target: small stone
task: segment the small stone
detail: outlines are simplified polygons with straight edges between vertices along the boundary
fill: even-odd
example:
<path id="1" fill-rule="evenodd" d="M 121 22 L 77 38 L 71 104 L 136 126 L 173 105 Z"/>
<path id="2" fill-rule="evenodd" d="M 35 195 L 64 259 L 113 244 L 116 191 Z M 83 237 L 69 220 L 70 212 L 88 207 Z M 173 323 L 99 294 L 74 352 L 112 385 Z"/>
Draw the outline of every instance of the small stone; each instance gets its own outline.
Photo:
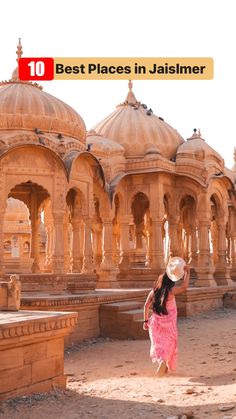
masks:
<path id="1" fill-rule="evenodd" d="M 189 419 L 190 419 L 194 418 L 194 414 L 193 411 L 187 411 L 182 414 L 182 418 L 186 417 L 184 418 Z"/>
<path id="2" fill-rule="evenodd" d="M 124 366 L 122 365 L 118 365 L 114 366 L 114 368 L 120 368 Z"/>
<path id="3" fill-rule="evenodd" d="M 201 364 L 206 364 L 206 361 L 202 361 Z"/>
<path id="4" fill-rule="evenodd" d="M 128 375 L 134 376 L 138 374 L 136 372 L 132 372 Z"/>
<path id="5" fill-rule="evenodd" d="M 224 358 L 219 358 L 219 361 L 224 361 L 226 359 Z"/>
<path id="6" fill-rule="evenodd" d="M 219 410 L 223 412 L 226 411 L 234 409 L 234 408 L 236 405 L 230 404 L 232 405 L 223 405 L 218 407 Z"/>
<path id="7" fill-rule="evenodd" d="M 162 399 L 157 399 L 157 402 L 161 403 L 165 403 L 166 402 Z"/>
<path id="8" fill-rule="evenodd" d="M 191 388 L 190 388 L 188 389 L 187 389 L 185 393 L 189 395 L 196 393 L 195 389 Z"/>

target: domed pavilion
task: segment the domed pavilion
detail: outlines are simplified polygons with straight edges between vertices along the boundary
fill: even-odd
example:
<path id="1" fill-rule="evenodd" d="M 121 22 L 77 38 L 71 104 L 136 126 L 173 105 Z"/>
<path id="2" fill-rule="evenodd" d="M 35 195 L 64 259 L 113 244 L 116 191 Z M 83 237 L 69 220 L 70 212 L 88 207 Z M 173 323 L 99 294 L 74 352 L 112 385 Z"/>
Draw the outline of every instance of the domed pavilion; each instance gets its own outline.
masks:
<path id="1" fill-rule="evenodd" d="M 13 261 L 9 262 L 9 249 L 17 236 L 22 243 L 29 262 L 22 264 L 22 272 L 34 273 L 66 276 L 75 274 L 91 287 L 104 288 L 143 288 L 151 287 L 158 274 L 163 271 L 170 256 L 180 255 L 191 265 L 191 286 L 199 287 L 231 286 L 236 280 L 236 193 L 235 189 L 236 169 L 229 170 L 225 166 L 223 158 L 202 138 L 200 131 L 195 129 L 191 137 L 186 140 L 160 116 L 155 115 L 151 107 L 136 99 L 131 82 L 129 82 L 127 98 L 116 109 L 88 132 L 81 116 L 67 104 L 42 90 L 38 84 L 18 80 L 18 65 L 10 80 L 0 83 L 0 186 L 1 190 L 0 221 L 0 266 L 3 274 L 9 272 L 9 263 L 12 271 L 19 272 L 20 261 L 14 261 L 20 255 L 15 251 Z M 4 227 L 11 220 L 13 201 L 16 208 L 14 229 Z M 22 54 L 22 47 L 20 41 L 17 48 L 17 63 Z M 22 219 L 26 231 L 17 230 L 18 224 Z"/>

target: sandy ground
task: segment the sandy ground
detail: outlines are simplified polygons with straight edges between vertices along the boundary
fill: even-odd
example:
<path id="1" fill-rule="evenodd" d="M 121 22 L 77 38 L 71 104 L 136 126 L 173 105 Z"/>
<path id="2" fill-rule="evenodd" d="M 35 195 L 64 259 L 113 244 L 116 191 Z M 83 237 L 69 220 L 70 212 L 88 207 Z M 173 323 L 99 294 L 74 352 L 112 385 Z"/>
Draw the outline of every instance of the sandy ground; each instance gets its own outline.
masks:
<path id="1" fill-rule="evenodd" d="M 236 310 L 221 310 L 192 318 L 179 320 L 179 345 L 178 370 L 164 378 L 157 378 L 155 365 L 151 364 L 149 357 L 149 341 L 136 341 L 132 340 L 116 341 L 100 339 L 81 344 L 66 353 L 65 364 L 65 371 L 68 375 L 68 389 L 64 392 L 53 392 L 48 395 L 39 395 L 11 400 L 2 404 L 0 408 L 0 417 L 10 419 L 48 419 L 109 418 L 126 419 L 141 418 L 154 419 L 173 417 L 177 418 L 184 414 L 188 417 L 221 419 L 236 418 Z"/>

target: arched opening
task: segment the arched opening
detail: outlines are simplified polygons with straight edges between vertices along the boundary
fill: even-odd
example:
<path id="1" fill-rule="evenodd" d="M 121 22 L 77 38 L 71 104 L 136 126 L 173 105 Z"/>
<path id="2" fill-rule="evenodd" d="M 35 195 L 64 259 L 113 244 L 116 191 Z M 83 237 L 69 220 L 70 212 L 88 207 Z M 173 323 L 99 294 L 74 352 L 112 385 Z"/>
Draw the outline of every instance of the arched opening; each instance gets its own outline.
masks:
<path id="1" fill-rule="evenodd" d="M 133 251 L 130 251 L 131 261 L 134 265 L 141 267 L 147 266 L 149 262 L 149 249 L 150 227 L 149 200 L 147 196 L 141 192 L 137 192 L 133 198 L 131 205 L 131 212 L 132 218 L 130 224 L 130 241 L 132 245 Z"/>
<path id="2" fill-rule="evenodd" d="M 98 197 L 94 195 L 94 214 L 92 222 L 92 239 L 93 255 L 93 259 L 94 265 L 97 270 L 100 266 L 102 261 L 103 245 L 103 224 L 102 219 L 100 213 L 100 202 Z"/>
<path id="3" fill-rule="evenodd" d="M 179 223 L 178 234 L 180 249 L 180 254 L 186 261 L 191 262 L 192 266 L 196 265 L 197 261 L 198 249 L 198 232 L 196 220 L 196 203 L 194 199 L 191 195 L 186 195 L 181 199 L 180 204 L 180 219 Z"/>
<path id="4" fill-rule="evenodd" d="M 14 186 L 8 195 L 7 205 L 5 215 L 5 223 L 9 229 L 11 224 L 12 233 L 11 244 L 11 260 L 6 262 L 6 272 L 16 272 L 23 273 L 45 271 L 46 245 L 47 240 L 44 219 L 43 203 L 50 198 L 49 193 L 41 186 L 29 180 L 29 181 Z M 13 207 L 13 211 L 9 210 Z"/>

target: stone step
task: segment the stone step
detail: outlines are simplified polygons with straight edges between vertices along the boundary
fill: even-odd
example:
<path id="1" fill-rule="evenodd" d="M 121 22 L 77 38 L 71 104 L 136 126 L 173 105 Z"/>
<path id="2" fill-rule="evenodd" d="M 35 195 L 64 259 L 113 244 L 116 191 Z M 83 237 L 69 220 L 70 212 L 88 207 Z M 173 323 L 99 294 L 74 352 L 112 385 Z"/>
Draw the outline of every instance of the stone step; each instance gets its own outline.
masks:
<path id="1" fill-rule="evenodd" d="M 143 302 L 131 301 L 124 301 L 126 302 L 111 303 L 102 305 L 100 313 L 100 329 L 102 337 L 108 337 L 118 339 L 148 339 L 149 337 L 148 332 L 143 331 Z"/>
<path id="2" fill-rule="evenodd" d="M 143 308 L 138 308 L 140 309 L 135 309 L 127 311 L 123 311 L 119 313 L 120 318 L 125 319 L 128 321 L 141 320 L 143 319 Z"/>
<path id="3" fill-rule="evenodd" d="M 131 310 L 138 309 L 142 307 L 143 307 L 144 303 L 143 302 L 131 301 L 126 301 L 122 302 L 110 303 L 101 305 L 101 310 L 108 311 L 115 311 L 115 312 Z"/>

